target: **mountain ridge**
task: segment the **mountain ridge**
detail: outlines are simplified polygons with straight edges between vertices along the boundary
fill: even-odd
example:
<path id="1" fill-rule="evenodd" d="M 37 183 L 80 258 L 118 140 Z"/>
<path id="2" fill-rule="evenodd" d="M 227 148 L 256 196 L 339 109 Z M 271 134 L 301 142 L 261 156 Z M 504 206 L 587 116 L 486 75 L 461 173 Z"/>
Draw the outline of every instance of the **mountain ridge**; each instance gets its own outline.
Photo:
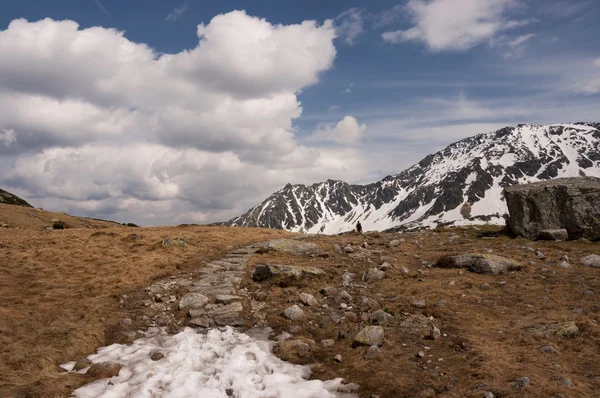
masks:
<path id="1" fill-rule="evenodd" d="M 506 207 L 501 193 L 505 186 L 554 178 L 587 175 L 600 177 L 600 122 L 577 122 L 545 125 L 523 124 L 465 138 L 449 145 L 440 151 L 426 156 L 418 163 L 399 173 L 387 176 L 379 181 L 365 185 L 357 185 L 331 179 L 310 185 L 288 184 L 242 215 L 227 221 L 224 225 L 274 228 L 295 231 L 332 234 L 351 230 L 359 220 L 365 230 L 385 230 L 401 227 L 434 227 L 440 225 L 465 225 L 484 222 L 503 224 Z"/>
<path id="2" fill-rule="evenodd" d="M 19 197 L 9 192 L 2 189 L 0 189 L 0 204 L 17 205 L 17 206 L 28 207 L 32 208 L 34 206 L 32 206 L 27 202 Z"/>

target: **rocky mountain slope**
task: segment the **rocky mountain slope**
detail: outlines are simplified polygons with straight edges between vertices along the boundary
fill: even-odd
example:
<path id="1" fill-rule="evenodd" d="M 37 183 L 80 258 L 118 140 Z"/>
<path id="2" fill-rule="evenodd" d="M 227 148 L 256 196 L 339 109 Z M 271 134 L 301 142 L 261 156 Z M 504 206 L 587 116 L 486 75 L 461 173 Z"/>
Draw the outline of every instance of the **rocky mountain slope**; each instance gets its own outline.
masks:
<path id="1" fill-rule="evenodd" d="M 502 191 L 504 187 L 518 183 L 531 182 L 559 177 L 590 176 L 600 177 L 600 123 L 573 123 L 541 126 L 528 124 L 509 127 L 493 132 L 481 134 L 461 140 L 434 154 L 429 155 L 417 164 L 398 174 L 386 177 L 381 181 L 364 186 L 329 180 L 308 186 L 289 184 L 246 213 L 227 222 L 230 226 L 264 227 L 306 232 L 332 234 L 351 230 L 359 220 L 365 230 L 385 230 L 394 228 L 433 227 L 440 225 L 463 225 L 487 222 L 502 225 L 507 210 Z"/>
<path id="2" fill-rule="evenodd" d="M 28 207 L 32 207 L 31 205 L 24 200 L 9 192 L 0 189 L 0 204 L 16 205 L 21 206 Z"/>

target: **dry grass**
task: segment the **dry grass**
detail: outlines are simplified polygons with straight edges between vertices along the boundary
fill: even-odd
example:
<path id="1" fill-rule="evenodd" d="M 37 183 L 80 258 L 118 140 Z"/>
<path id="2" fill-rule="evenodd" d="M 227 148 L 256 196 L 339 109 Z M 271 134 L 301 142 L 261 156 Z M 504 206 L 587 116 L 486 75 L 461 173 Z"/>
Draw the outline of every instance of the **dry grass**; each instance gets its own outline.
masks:
<path id="1" fill-rule="evenodd" d="M 339 286 L 340 276 L 345 270 L 361 275 L 364 270 L 386 261 L 394 265 L 385 280 L 369 283 L 367 288 L 346 289 L 359 301 L 361 296 L 375 298 L 399 319 L 409 319 L 406 314 L 430 316 L 447 336 L 435 341 L 423 338 L 423 332 L 413 333 L 407 328 L 386 325 L 386 338 L 380 358 L 369 360 L 363 358 L 368 347 L 351 348 L 352 337 L 366 322 L 361 322 L 361 313 L 348 317 L 340 324 L 332 323 L 328 310 L 307 308 L 310 318 L 293 337 L 310 338 L 318 343 L 323 339 L 337 339 L 333 348 L 316 347 L 310 358 L 299 358 L 296 362 L 313 364 L 314 378 L 344 377 L 361 385 L 361 397 L 368 397 L 373 393 L 383 397 L 481 397 L 483 393 L 476 385 L 489 385 L 497 397 L 552 397 L 560 392 L 569 398 L 597 396 L 600 386 L 600 343 L 599 314 L 600 270 L 577 265 L 581 256 L 600 252 L 599 243 L 561 242 L 533 242 L 501 236 L 492 240 L 479 238 L 482 231 L 453 229 L 414 235 L 375 234 L 317 237 L 309 239 L 331 254 L 331 258 L 292 258 L 287 254 L 269 253 L 253 258 L 253 264 L 274 263 L 317 266 L 326 270 L 333 276 L 331 281 L 310 282 L 292 286 L 249 283 L 250 292 L 266 297 L 270 310 L 267 318 L 276 333 L 287 331 L 296 323 L 284 319 L 280 313 L 297 299 L 297 293 L 307 292 L 337 308 L 331 300 L 325 301 L 319 290 L 327 284 Z M 525 270 L 498 276 L 480 275 L 454 269 L 425 268 L 421 262 L 433 262 L 443 255 L 486 250 L 528 264 Z M 575 321 L 582 333 L 573 339 L 555 337 L 544 339 L 524 334 L 523 328 L 539 323 Z M 373 251 L 368 258 L 352 258 L 346 254 L 334 254 L 332 244 L 359 244 L 366 240 Z M 510 384 L 513 378 L 528 376 L 533 384 L 523 390 L 515 390 Z M 562 254 L 567 254 L 576 270 L 556 268 Z M 539 248 L 546 256 L 546 260 L 540 261 L 532 251 L 524 249 L 524 244 Z M 386 243 L 401 236 L 407 241 L 393 250 Z M 425 309 L 412 307 L 412 297 L 427 300 Z M 546 345 L 557 347 L 559 354 L 543 354 L 539 348 Z M 556 381 L 557 376 L 570 378 L 576 386 L 569 387 Z M 455 232 L 461 237 L 449 243 L 448 236 Z M 403 265 L 412 271 L 404 276 L 399 269 Z M 332 359 L 337 353 L 344 357 L 340 364 Z M 337 341 L 340 330 L 346 332 L 347 338 Z M 426 357 L 421 359 L 414 354 L 425 349 Z M 572 307 L 580 308 L 585 314 L 572 313 Z M 484 282 L 490 285 L 489 291 L 479 289 Z M 440 300 L 446 301 L 446 306 L 434 306 Z M 426 274 L 415 272 L 422 267 Z M 413 243 L 417 238 L 421 247 Z"/>
<path id="2" fill-rule="evenodd" d="M 140 291 L 157 277 L 181 273 L 204 260 L 214 259 L 231 247 L 284 236 L 282 231 L 237 228 L 192 226 L 153 228 L 124 228 L 112 223 L 106 223 L 10 206 L 0 205 L 0 221 L 27 229 L 0 228 L 0 381 L 0 396 L 12 396 L 31 397 L 67 397 L 75 388 L 89 381 L 80 376 L 62 373 L 56 365 L 92 354 L 98 347 L 111 343 L 109 331 L 127 312 L 119 303 L 121 296 Z M 185 238 L 189 246 L 164 248 L 161 243 L 165 236 Z M 52 218 L 59 218 L 72 228 L 64 230 L 45 230 Z M 113 228 L 87 229 L 83 227 L 101 227 L 118 226 Z"/>

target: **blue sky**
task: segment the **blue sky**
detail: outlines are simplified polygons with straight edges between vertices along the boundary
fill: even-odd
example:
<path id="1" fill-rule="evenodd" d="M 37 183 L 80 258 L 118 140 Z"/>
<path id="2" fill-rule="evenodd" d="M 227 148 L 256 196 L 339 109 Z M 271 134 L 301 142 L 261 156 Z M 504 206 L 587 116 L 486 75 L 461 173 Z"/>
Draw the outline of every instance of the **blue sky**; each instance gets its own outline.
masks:
<path id="1" fill-rule="evenodd" d="M 0 162 L 9 172 L 0 179 L 0 186 L 24 196 L 36 205 L 86 215 L 126 219 L 145 224 L 216 221 L 234 216 L 287 183 L 310 183 L 331 177 L 359 183 L 371 182 L 401 170 L 460 138 L 518 123 L 546 124 L 573 121 L 599 121 L 600 101 L 600 3 L 594 0 L 469 0 L 349 1 L 227 1 L 7 0 L 0 5 L 0 102 L 8 104 L 0 115 Z"/>

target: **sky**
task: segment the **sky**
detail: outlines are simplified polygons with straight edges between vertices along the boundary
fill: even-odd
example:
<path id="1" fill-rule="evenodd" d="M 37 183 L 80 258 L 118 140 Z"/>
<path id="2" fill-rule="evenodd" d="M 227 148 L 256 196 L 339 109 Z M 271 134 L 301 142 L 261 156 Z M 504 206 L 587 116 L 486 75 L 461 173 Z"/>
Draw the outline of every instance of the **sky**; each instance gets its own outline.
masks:
<path id="1" fill-rule="evenodd" d="M 44 209 L 143 225 L 223 222 L 254 206 L 288 183 L 310 184 L 332 178 L 354 183 L 369 183 L 399 172 L 461 138 L 521 123 L 544 124 L 600 120 L 600 3 L 596 0 L 334 0 L 240 1 L 146 0 L 0 0 L 0 168 L 0 186 Z"/>

